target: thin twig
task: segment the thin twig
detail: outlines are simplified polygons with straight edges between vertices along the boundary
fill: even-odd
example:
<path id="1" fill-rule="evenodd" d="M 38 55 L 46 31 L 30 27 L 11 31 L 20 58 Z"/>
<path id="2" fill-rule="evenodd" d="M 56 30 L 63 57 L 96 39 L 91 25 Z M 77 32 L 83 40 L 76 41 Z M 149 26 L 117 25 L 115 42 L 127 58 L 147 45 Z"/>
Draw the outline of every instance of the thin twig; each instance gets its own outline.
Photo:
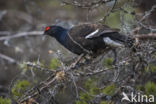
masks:
<path id="1" fill-rule="evenodd" d="M 113 13 L 112 12 L 115 7 L 117 3 L 117 0 L 115 0 L 115 1 L 112 7 L 106 14 L 101 20 L 100 18 L 100 21 L 104 21 L 105 23 L 106 18 L 111 14 L 109 13 Z"/>
<path id="2" fill-rule="evenodd" d="M 10 57 L 0 53 L 0 58 L 4 59 L 8 61 L 10 61 L 8 62 L 15 64 L 13 63 L 18 63 L 16 60 Z"/>
<path id="3" fill-rule="evenodd" d="M 146 29 L 150 30 L 152 32 L 156 32 L 156 29 L 152 28 L 152 27 L 147 25 L 143 23 L 144 20 L 152 14 L 152 12 L 154 12 L 156 8 L 156 5 L 153 5 L 149 11 L 146 11 L 144 16 L 137 22 L 138 24 Z"/>
<path id="4" fill-rule="evenodd" d="M 5 40 L 14 39 L 12 38 L 17 38 L 25 36 L 39 36 L 43 34 L 43 31 L 32 31 L 30 32 L 21 32 L 13 35 L 0 37 L 0 41 Z"/>
<path id="5" fill-rule="evenodd" d="M 156 9 L 156 5 L 153 5 L 151 9 L 148 11 L 144 13 L 146 14 L 142 17 L 143 18 L 138 21 L 141 22 L 146 19 L 149 15 L 151 15 L 152 12 Z"/>
<path id="6" fill-rule="evenodd" d="M 81 4 L 77 2 L 73 2 L 73 3 L 62 0 L 61 1 L 62 3 L 66 5 L 71 5 L 77 7 L 86 9 L 90 8 L 94 8 L 99 7 L 99 6 L 108 2 L 112 1 L 114 0 L 101 0 L 94 2 L 87 3 L 83 3 Z"/>
<path id="7" fill-rule="evenodd" d="M 49 73 L 52 72 L 56 72 L 46 68 L 44 68 L 37 64 L 31 62 L 27 62 L 26 65 L 28 66 L 32 66 L 30 67 L 36 68 L 42 71 L 45 71 Z"/>
<path id="8" fill-rule="evenodd" d="M 74 77 L 72 73 L 70 73 L 71 75 L 71 77 L 73 81 L 73 83 L 75 87 L 76 94 L 76 98 L 79 98 L 78 88 L 77 87 Z"/>

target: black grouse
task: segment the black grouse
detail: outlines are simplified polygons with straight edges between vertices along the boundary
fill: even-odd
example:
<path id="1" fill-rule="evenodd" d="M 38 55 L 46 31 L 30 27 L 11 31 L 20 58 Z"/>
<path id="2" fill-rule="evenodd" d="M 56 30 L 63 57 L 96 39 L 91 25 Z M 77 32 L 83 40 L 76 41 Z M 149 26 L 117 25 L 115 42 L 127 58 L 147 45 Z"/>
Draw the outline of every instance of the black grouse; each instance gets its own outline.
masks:
<path id="1" fill-rule="evenodd" d="M 87 23 L 83 24 L 77 25 L 69 29 L 67 29 L 60 26 L 56 26 L 56 25 L 46 27 L 44 34 L 46 34 L 53 37 L 66 48 L 72 52 L 79 55 L 83 53 L 86 54 L 95 54 L 100 52 L 103 50 L 104 50 L 109 47 L 109 48 L 122 47 L 132 47 L 134 42 L 134 39 L 125 35 L 120 34 L 118 31 L 118 29 L 112 29 L 107 26 L 99 24 L 94 24 Z"/>

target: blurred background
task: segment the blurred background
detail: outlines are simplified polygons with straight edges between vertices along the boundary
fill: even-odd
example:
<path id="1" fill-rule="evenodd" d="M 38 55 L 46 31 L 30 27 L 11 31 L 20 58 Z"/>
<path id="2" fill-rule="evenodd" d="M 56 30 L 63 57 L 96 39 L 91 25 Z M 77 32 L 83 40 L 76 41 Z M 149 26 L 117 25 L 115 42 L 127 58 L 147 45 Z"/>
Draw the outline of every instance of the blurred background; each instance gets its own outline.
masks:
<path id="1" fill-rule="evenodd" d="M 81 5 L 89 4 L 93 2 L 97 2 L 99 0 L 66 0 L 66 2 L 73 3 L 68 5 L 61 0 L 0 0 L 0 96 L 8 96 L 8 89 L 12 80 L 17 76 L 23 72 L 24 62 L 39 62 L 44 64 L 48 68 L 54 67 L 53 63 L 57 60 L 51 60 L 58 57 L 55 53 L 61 50 L 63 61 L 68 63 L 69 62 L 76 57 L 76 56 L 62 47 L 56 40 L 51 38 L 47 36 L 41 36 L 46 26 L 54 24 L 60 25 L 69 28 L 77 24 L 86 22 L 97 23 L 102 22 L 100 23 L 108 25 L 113 28 L 118 28 L 124 33 L 129 35 L 132 29 L 136 28 L 138 26 L 137 21 L 144 15 L 146 11 L 150 10 L 153 5 L 156 5 L 156 0 L 118 0 L 114 8 L 113 7 L 114 11 L 108 15 L 104 21 L 103 19 L 111 9 L 116 1 L 114 0 L 110 0 L 110 2 L 91 6 L 90 8 L 85 8 L 79 7 L 73 4 L 83 4 Z M 156 11 L 154 10 L 150 16 L 145 19 L 146 24 L 151 26 L 152 28 L 156 28 Z M 29 34 L 22 36 L 23 33 Z M 34 32 L 33 35 L 28 32 Z M 18 37 L 12 38 L 13 35 Z M 27 79 L 29 76 L 24 75 Z M 150 31 L 146 31 L 147 33 Z"/>

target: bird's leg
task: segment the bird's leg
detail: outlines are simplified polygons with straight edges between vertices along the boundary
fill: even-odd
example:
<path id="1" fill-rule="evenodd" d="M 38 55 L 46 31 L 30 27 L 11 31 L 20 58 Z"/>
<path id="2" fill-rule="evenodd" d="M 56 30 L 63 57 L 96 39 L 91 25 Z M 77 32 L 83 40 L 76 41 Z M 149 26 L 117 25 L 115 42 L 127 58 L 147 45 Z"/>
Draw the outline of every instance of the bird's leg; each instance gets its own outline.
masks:
<path id="1" fill-rule="evenodd" d="M 74 68 L 79 62 L 83 57 L 85 54 L 81 54 L 77 59 L 75 62 L 70 65 L 70 68 Z"/>
<path id="2" fill-rule="evenodd" d="M 82 65 L 90 64 L 93 59 L 94 58 L 90 55 L 89 54 L 85 55 L 84 59 L 85 59 L 82 63 Z"/>
<path id="3" fill-rule="evenodd" d="M 112 48 L 107 47 L 106 49 L 101 51 L 99 54 L 103 55 L 101 57 L 95 56 L 94 55 L 94 59 L 96 59 L 98 60 L 93 60 L 94 65 L 95 63 L 99 63 L 104 57 L 111 49 Z M 98 57 L 99 59 L 97 59 Z"/>
<path id="4" fill-rule="evenodd" d="M 117 59 L 117 54 L 116 49 L 112 49 L 112 51 L 114 54 L 113 66 L 114 64 L 115 66 Z"/>

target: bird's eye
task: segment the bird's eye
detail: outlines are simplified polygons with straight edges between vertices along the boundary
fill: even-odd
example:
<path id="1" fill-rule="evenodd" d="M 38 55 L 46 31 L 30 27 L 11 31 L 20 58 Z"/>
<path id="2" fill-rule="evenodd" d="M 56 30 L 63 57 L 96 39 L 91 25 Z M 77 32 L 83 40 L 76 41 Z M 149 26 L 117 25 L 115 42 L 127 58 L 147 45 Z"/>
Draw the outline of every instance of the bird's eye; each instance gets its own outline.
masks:
<path id="1" fill-rule="evenodd" d="M 51 28 L 49 27 L 50 26 L 46 27 L 46 31 L 47 31 Z"/>

